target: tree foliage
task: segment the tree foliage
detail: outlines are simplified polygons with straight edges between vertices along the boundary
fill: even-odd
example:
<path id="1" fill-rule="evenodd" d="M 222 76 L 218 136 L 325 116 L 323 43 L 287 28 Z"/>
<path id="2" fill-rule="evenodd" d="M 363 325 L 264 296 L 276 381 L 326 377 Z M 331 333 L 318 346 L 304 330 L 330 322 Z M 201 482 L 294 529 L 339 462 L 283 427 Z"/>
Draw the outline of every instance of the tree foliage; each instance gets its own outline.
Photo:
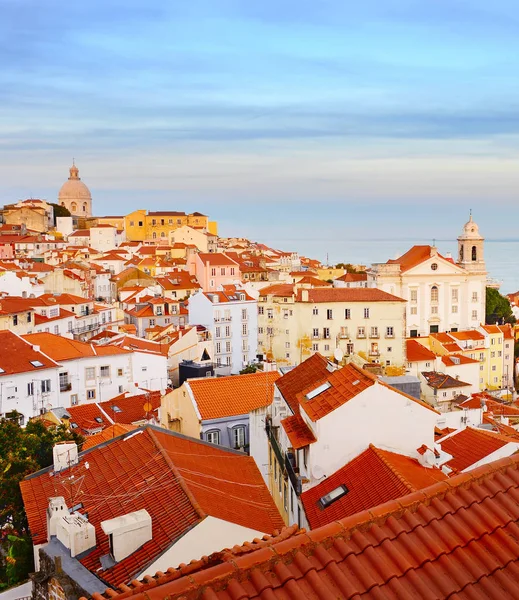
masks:
<path id="1" fill-rule="evenodd" d="M 239 375 L 257 373 L 258 369 L 259 368 L 257 364 L 249 364 L 241 370 L 239 371 Z"/>
<path id="2" fill-rule="evenodd" d="M 25 579 L 32 566 L 32 551 L 28 526 L 20 489 L 20 483 L 24 477 L 40 469 L 51 465 L 53 460 L 53 446 L 60 441 L 74 441 L 80 445 L 83 439 L 73 432 L 69 432 L 64 425 L 48 428 L 40 420 L 30 421 L 24 429 L 19 424 L 16 418 L 0 420 L 0 522 L 2 534 L 0 553 L 4 561 L 0 568 L 0 583 L 12 585 Z"/>
<path id="3" fill-rule="evenodd" d="M 500 294 L 498 290 L 494 288 L 486 287 L 486 316 L 485 318 L 486 324 L 493 324 L 497 323 L 502 324 L 507 323 L 514 324 L 516 320 L 513 314 L 509 300 Z"/>
<path id="4" fill-rule="evenodd" d="M 360 274 L 365 274 L 365 271 L 361 270 L 357 270 L 352 264 L 348 263 L 338 263 L 335 267 L 335 268 L 340 269 L 345 269 L 347 273 Z"/>

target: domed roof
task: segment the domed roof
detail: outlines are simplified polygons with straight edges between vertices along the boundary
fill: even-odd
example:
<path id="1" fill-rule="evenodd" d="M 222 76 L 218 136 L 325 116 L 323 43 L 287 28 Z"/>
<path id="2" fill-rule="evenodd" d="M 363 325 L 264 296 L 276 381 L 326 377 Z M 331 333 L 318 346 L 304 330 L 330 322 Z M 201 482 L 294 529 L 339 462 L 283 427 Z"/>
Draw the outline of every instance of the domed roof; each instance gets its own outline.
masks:
<path id="1" fill-rule="evenodd" d="M 70 175 L 67 181 L 62 186 L 58 195 L 58 200 L 91 200 L 91 194 L 87 186 L 83 183 L 79 177 L 79 170 L 74 163 L 70 169 Z"/>
<path id="2" fill-rule="evenodd" d="M 473 221 L 472 217 L 472 213 L 471 211 L 469 221 L 464 225 L 462 234 L 459 238 L 466 239 L 482 239 L 481 235 L 479 232 L 479 228 L 477 224 Z"/>

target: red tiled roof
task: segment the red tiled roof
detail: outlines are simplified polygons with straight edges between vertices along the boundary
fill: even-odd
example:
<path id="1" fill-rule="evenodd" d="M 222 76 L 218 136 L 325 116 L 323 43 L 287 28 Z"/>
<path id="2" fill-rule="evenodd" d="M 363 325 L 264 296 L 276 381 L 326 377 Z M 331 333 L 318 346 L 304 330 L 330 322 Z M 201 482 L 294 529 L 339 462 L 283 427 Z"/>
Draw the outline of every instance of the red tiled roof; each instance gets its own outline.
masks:
<path id="1" fill-rule="evenodd" d="M 283 522 L 264 483 L 252 457 L 212 445 L 158 428 L 146 426 L 124 436 L 82 452 L 79 464 L 67 469 L 65 474 L 49 476 L 50 468 L 40 471 L 21 482 L 22 495 L 34 544 L 46 543 L 47 537 L 46 512 L 49 497 L 63 496 L 69 508 L 81 500 L 83 507 L 79 512 L 85 512 L 96 530 L 96 548 L 80 560 L 81 564 L 110 585 L 116 586 L 128 583 L 151 564 L 184 534 L 208 515 L 262 532 L 271 532 L 283 526 Z M 145 508 L 152 518 L 154 538 L 111 568 L 103 569 L 99 558 L 109 553 L 109 539 L 101 527 L 100 522 Z M 70 484 L 72 474 L 81 483 L 80 487 Z M 90 468 L 85 469 L 86 460 Z"/>
<path id="2" fill-rule="evenodd" d="M 453 366 L 463 364 L 472 364 L 480 362 L 477 360 L 461 354 L 454 354 L 447 356 L 442 356 L 441 361 L 447 366 Z"/>
<path id="3" fill-rule="evenodd" d="M 294 293 L 294 285 L 290 284 L 273 284 L 265 287 L 260 290 L 260 296 L 266 297 L 270 295 L 277 297 L 291 297 Z"/>
<path id="4" fill-rule="evenodd" d="M 509 405 L 496 400 L 489 394 L 483 392 L 473 394 L 471 398 L 468 399 L 459 405 L 459 408 L 478 409 L 481 407 L 482 400 L 484 401 L 489 412 L 493 413 L 493 415 L 516 417 L 519 417 L 519 408 L 513 405 Z"/>
<path id="5" fill-rule="evenodd" d="M 94 595 L 95 600 L 106 598 L 145 600 L 168 599 L 172 600 L 289 599 L 303 600 L 316 598 L 357 600 L 370 598 L 419 600 L 458 599 L 500 600 L 517 597 L 517 575 L 519 548 L 517 521 L 519 517 L 519 456 L 503 459 L 408 495 L 309 532 L 297 532 L 297 525 L 284 529 L 279 536 L 260 540 L 212 555 L 135 583 L 118 594 Z"/>
<path id="6" fill-rule="evenodd" d="M 468 340 L 479 341 L 486 339 L 484 335 L 478 331 L 474 330 L 467 330 L 465 331 L 451 332 L 447 334 L 456 340 L 464 341 Z"/>
<path id="7" fill-rule="evenodd" d="M 303 293 L 308 293 L 308 303 L 349 302 L 400 302 L 404 303 L 407 301 L 377 288 L 315 288 L 306 290 L 299 289 L 297 295 L 297 301 L 302 302 Z"/>
<path id="8" fill-rule="evenodd" d="M 69 339 L 58 335 L 43 332 L 24 335 L 23 338 L 28 342 L 40 346 L 42 351 L 56 361 L 70 360 L 87 357 L 123 354 L 130 352 L 123 348 L 119 348 L 111 345 L 101 346 L 76 340 Z"/>
<path id="9" fill-rule="evenodd" d="M 403 255 L 396 259 L 387 260 L 387 264 L 399 264 L 402 273 L 431 258 L 435 258 L 450 262 L 455 264 L 453 260 L 446 258 L 439 254 L 432 255 L 432 247 L 429 245 L 415 245 Z"/>
<path id="10" fill-rule="evenodd" d="M 129 432 L 136 430 L 138 426 L 129 424 L 115 423 L 107 427 L 97 434 L 91 435 L 85 438 L 82 446 L 82 450 L 86 450 L 105 442 Z"/>
<path id="11" fill-rule="evenodd" d="M 0 377 L 21 373 L 41 371 L 47 369 L 60 366 L 51 358 L 34 347 L 33 344 L 9 330 L 0 330 Z"/>
<path id="12" fill-rule="evenodd" d="M 161 395 L 160 391 L 152 391 L 145 394 L 124 397 L 119 396 L 110 400 L 98 403 L 102 410 L 110 417 L 113 422 L 129 424 L 138 423 L 149 419 L 156 414 L 157 409 L 161 406 Z"/>
<path id="13" fill-rule="evenodd" d="M 321 380 L 329 374 L 329 369 L 330 363 L 320 354 L 316 353 L 299 365 L 282 376 L 276 383 L 277 387 L 290 408 L 294 414 L 299 414 L 300 411 L 297 396 L 301 391 L 310 385 Z"/>
<path id="14" fill-rule="evenodd" d="M 213 266 L 225 266 L 227 265 L 239 268 L 239 263 L 232 259 L 224 253 L 200 253 L 196 256 L 198 256 L 204 265 L 208 263 Z"/>
<path id="15" fill-rule="evenodd" d="M 272 403 L 274 390 L 274 383 L 280 378 L 280 374 L 276 371 L 258 372 L 251 374 L 211 378 L 202 378 L 187 380 L 186 385 L 190 387 L 202 420 L 214 419 L 246 414 L 258 408 L 267 406 Z"/>
<path id="16" fill-rule="evenodd" d="M 367 281 L 367 273 L 345 273 L 345 274 L 335 279 L 337 280 L 335 281 L 353 282 Z"/>
<path id="17" fill-rule="evenodd" d="M 365 451 L 320 483 L 301 495 L 306 515 L 311 528 L 313 529 L 397 498 L 448 478 L 440 469 L 423 467 L 416 459 L 379 449 L 371 445 Z M 346 485 L 348 493 L 325 508 L 321 507 L 319 500 L 341 485 Z"/>
<path id="18" fill-rule="evenodd" d="M 294 450 L 302 448 L 317 441 L 313 433 L 305 422 L 300 414 L 296 414 L 282 420 L 281 423 L 289 439 L 291 445 Z"/>
<path id="19" fill-rule="evenodd" d="M 89 435 L 101 431 L 113 423 L 110 419 L 99 407 L 98 403 L 85 403 L 67 408 L 67 412 L 70 417 L 71 429 L 83 435 Z"/>
<path id="20" fill-rule="evenodd" d="M 422 372 L 422 376 L 424 377 L 426 381 L 429 386 L 435 389 L 442 389 L 463 387 L 470 386 L 471 384 L 464 382 L 443 373 L 438 372 L 434 371 L 428 372 Z"/>
<path id="21" fill-rule="evenodd" d="M 454 457 L 444 464 L 455 471 L 463 471 L 509 443 L 518 443 L 516 439 L 482 429 L 468 427 L 446 438 L 442 439 L 438 442 L 443 450 Z"/>
<path id="22" fill-rule="evenodd" d="M 407 359 L 409 362 L 432 361 L 436 360 L 436 355 L 422 344 L 412 339 L 407 339 L 406 342 L 406 349 Z"/>

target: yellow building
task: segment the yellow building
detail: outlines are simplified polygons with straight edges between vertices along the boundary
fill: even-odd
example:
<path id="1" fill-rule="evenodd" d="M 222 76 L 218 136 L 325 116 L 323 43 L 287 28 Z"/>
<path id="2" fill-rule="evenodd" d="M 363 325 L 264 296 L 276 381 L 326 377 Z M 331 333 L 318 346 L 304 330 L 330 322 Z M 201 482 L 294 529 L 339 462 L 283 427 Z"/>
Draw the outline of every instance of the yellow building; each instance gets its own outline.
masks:
<path id="1" fill-rule="evenodd" d="M 182 226 L 188 226 L 203 231 L 207 231 L 217 236 L 217 222 L 209 222 L 207 216 L 197 212 L 189 214 L 177 211 L 157 211 L 147 212 L 141 209 L 133 212 L 124 217 L 124 224 L 126 232 L 126 237 L 128 241 L 141 241 L 154 242 L 158 244 L 170 244 L 171 233 Z"/>
<path id="2" fill-rule="evenodd" d="M 346 270 L 342 268 L 325 267 L 317 269 L 317 274 L 320 279 L 324 281 L 328 281 L 336 279 L 340 277 L 346 273 Z"/>
<path id="3" fill-rule="evenodd" d="M 258 302 L 258 346 L 265 355 L 279 364 L 297 365 L 316 352 L 332 360 L 338 349 L 344 357 L 356 355 L 365 362 L 378 363 L 387 367 L 401 367 L 405 365 L 405 301 L 380 290 L 364 288 L 327 288 L 299 289 L 289 284 L 280 284 L 262 288 Z"/>

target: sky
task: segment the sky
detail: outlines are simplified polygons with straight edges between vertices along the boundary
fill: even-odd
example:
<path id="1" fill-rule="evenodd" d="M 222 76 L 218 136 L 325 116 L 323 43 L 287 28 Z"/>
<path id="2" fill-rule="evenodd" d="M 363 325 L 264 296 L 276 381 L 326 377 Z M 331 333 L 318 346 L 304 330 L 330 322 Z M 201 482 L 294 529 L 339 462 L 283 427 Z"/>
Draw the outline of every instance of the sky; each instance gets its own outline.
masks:
<path id="1" fill-rule="evenodd" d="M 515 0 L 365 0 L 361 3 L 338 0 L 197 0 L 183 1 L 87 0 L 0 0 L 0 204 L 31 197 L 55 200 L 74 157 L 82 178 L 92 191 L 95 214 L 123 214 L 135 209 L 201 211 L 219 222 L 221 235 L 241 235 L 262 241 L 294 241 L 303 252 L 305 240 L 422 239 L 454 239 L 472 210 L 484 236 L 495 239 L 515 237 L 519 185 L 519 8 Z"/>

